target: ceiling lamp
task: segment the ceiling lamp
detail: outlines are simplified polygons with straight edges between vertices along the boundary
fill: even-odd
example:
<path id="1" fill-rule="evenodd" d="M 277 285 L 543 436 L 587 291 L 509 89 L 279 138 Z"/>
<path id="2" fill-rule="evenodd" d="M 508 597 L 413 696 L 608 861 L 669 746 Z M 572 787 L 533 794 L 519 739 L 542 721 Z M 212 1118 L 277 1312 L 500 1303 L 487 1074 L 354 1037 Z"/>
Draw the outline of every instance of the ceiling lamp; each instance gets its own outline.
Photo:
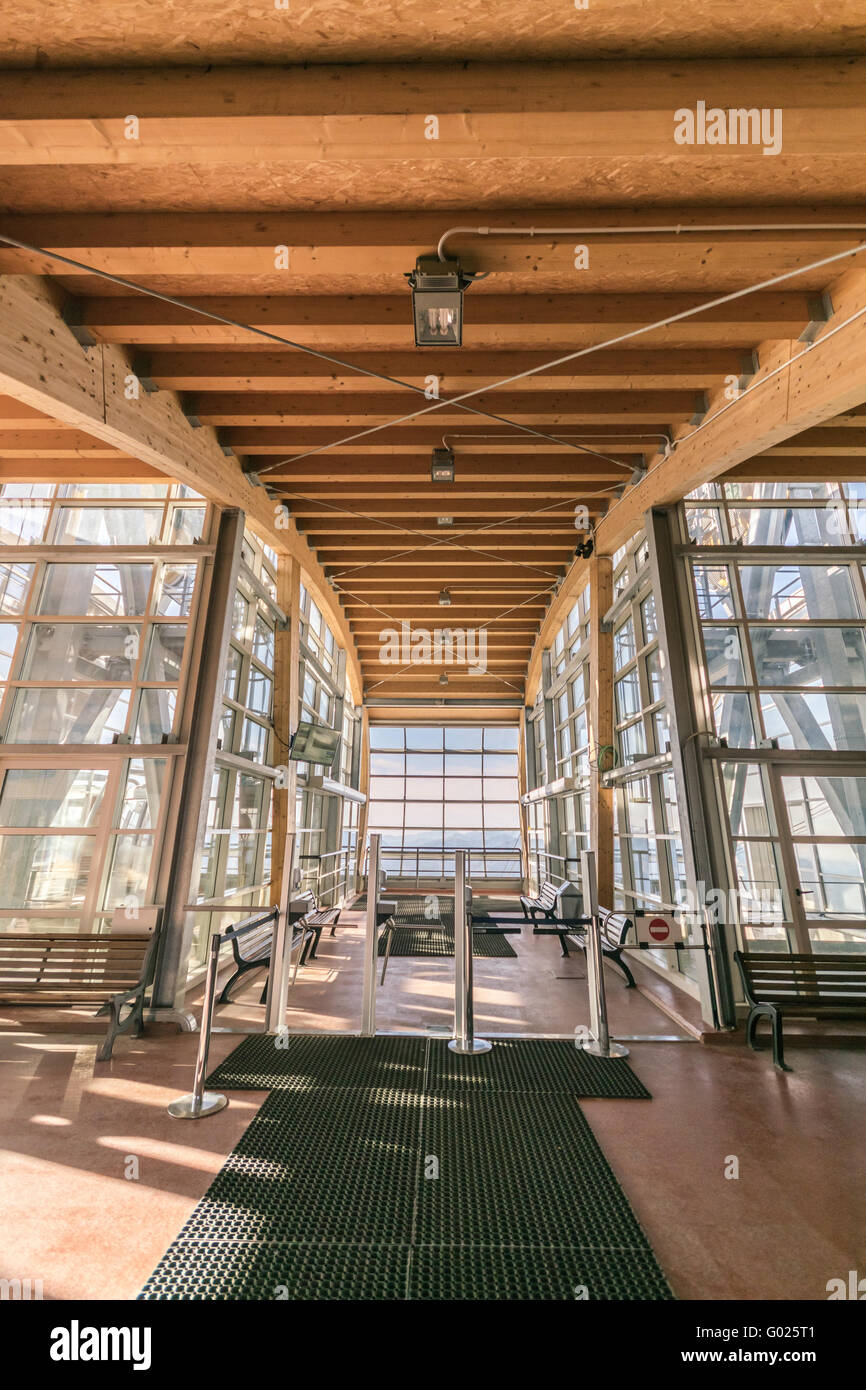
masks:
<path id="1" fill-rule="evenodd" d="M 437 517 L 437 526 L 442 527 L 450 527 L 454 525 L 453 517 L 444 515 Z"/>
<path id="2" fill-rule="evenodd" d="M 448 448 L 433 448 L 431 462 L 431 481 L 435 483 L 453 483 L 455 479 L 455 464 L 453 451 Z"/>
<path id="3" fill-rule="evenodd" d="M 439 593 L 438 602 L 439 606 L 451 606 L 452 602 L 450 591 L 447 587 L 443 587 Z"/>
<path id="4" fill-rule="evenodd" d="M 405 273 L 412 292 L 415 343 L 417 347 L 438 346 L 462 346 L 463 293 L 475 276 L 462 272 L 458 260 L 441 260 L 436 254 L 417 257 L 415 271 Z"/>
<path id="5" fill-rule="evenodd" d="M 448 686 L 449 680 L 447 673 L 443 672 L 439 678 L 439 682 L 440 686 Z"/>

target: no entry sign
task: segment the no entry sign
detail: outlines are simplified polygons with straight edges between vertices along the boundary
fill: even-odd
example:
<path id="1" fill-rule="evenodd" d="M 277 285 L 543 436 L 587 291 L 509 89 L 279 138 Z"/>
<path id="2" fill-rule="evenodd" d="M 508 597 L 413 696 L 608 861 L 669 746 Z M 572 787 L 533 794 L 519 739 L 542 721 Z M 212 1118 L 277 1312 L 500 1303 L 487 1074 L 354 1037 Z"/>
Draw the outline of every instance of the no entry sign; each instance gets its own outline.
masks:
<path id="1" fill-rule="evenodd" d="M 646 910 L 636 909 L 634 915 L 636 938 L 638 944 L 661 946 L 673 945 L 683 940 L 683 931 L 681 922 L 673 912 L 665 910 Z"/>

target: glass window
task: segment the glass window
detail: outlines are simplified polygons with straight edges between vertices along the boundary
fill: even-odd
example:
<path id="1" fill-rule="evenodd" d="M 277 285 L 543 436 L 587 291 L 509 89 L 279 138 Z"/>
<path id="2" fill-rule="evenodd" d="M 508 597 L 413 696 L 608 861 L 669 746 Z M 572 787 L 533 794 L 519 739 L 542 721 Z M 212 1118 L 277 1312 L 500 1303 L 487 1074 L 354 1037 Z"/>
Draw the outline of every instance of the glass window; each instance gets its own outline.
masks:
<path id="1" fill-rule="evenodd" d="M 108 777 L 106 769 L 46 768 L 13 768 L 6 771 L 0 792 L 0 827 L 84 829 L 94 826 L 98 820 Z"/>
<path id="2" fill-rule="evenodd" d="M 155 623 L 151 625 L 148 655 L 144 666 L 143 679 L 147 681 L 176 683 L 180 679 L 187 628 L 186 624 Z"/>
<path id="3" fill-rule="evenodd" d="M 38 606 L 39 613 L 54 615 L 88 615 L 110 617 L 141 617 L 146 611 L 153 567 L 149 564 L 69 563 L 51 563 L 46 566 Z"/>
<path id="4" fill-rule="evenodd" d="M 100 690 L 77 686 L 61 688 L 19 689 L 14 692 L 12 712 L 7 738 L 9 743 L 110 743 L 125 730 L 131 691 L 127 689 Z"/>
<path id="5" fill-rule="evenodd" d="M 72 507 L 62 506 L 57 509 L 53 539 L 54 544 L 120 545 L 133 547 L 149 544 L 159 539 L 163 516 L 163 508 L 135 506 L 121 507 Z"/>
<path id="6" fill-rule="evenodd" d="M 20 615 L 24 611 L 34 566 L 30 564 L 8 562 L 0 564 L 0 614 L 13 616 Z"/>
<path id="7" fill-rule="evenodd" d="M 75 907 L 83 904 L 90 874 L 95 839 L 94 835 L 20 835 L 0 834 L 0 881 L 3 885 L 3 904 L 9 908 L 54 907 Z"/>
<path id="8" fill-rule="evenodd" d="M 774 627 L 752 627 L 750 632 L 758 685 L 834 686 L 866 685 L 866 646 L 862 627 Z"/>
<path id="9" fill-rule="evenodd" d="M 117 683 L 131 680 L 138 653 L 140 627 L 124 624 L 103 625 L 87 623 L 64 622 L 55 624 L 35 623 L 31 628 L 20 678 L 38 681 L 102 681 Z"/>

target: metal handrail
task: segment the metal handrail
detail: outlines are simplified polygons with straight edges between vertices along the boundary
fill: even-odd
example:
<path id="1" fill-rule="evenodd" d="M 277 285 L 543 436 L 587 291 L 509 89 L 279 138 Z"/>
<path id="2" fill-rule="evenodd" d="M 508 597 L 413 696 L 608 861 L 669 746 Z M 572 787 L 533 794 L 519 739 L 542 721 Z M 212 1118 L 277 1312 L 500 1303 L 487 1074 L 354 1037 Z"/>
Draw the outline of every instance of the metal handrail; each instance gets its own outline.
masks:
<path id="1" fill-rule="evenodd" d="M 228 1104 L 227 1097 L 220 1093 L 204 1091 L 204 1086 L 213 1020 L 220 951 L 224 944 L 272 921 L 277 924 L 280 913 L 278 907 L 273 907 L 267 912 L 252 916 L 211 935 L 202 1009 L 202 1016 L 192 1092 L 170 1103 L 167 1110 L 172 1117 L 193 1119 L 218 1112 Z"/>

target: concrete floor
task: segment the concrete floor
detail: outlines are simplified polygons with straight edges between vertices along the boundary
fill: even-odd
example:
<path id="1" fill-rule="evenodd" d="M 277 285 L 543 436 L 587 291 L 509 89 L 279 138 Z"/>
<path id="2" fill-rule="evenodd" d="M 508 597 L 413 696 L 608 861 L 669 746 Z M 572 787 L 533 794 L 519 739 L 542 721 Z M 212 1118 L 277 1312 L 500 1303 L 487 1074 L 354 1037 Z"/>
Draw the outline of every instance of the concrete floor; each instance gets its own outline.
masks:
<path id="1" fill-rule="evenodd" d="M 581 1103 L 678 1296 L 685 1299 L 826 1299 L 827 1280 L 866 1269 L 866 1192 L 861 1178 L 866 1121 L 861 1100 L 865 1052 L 854 1043 L 828 1046 L 798 1038 L 790 1050 L 791 1074 L 776 1073 L 767 1054 L 754 1055 L 741 1045 L 703 1046 L 636 990 L 625 991 L 619 973 L 608 965 L 606 979 L 613 1033 L 679 1035 L 682 1042 L 634 1042 L 631 1063 L 654 1095 L 652 1102 L 596 1100 Z M 165 1106 L 190 1087 L 197 1037 L 154 1028 L 143 1040 L 120 1039 L 109 1064 L 94 1061 L 101 1032 L 86 1016 L 0 1008 L 0 1122 L 0 1208 L 3 1212 L 0 1277 L 41 1279 L 45 1299 L 132 1299 L 261 1103 L 265 1093 L 231 1093 L 227 1110 L 196 1123 L 172 1120 Z M 479 1033 L 569 1033 L 589 1018 L 583 958 L 561 963 L 555 939 L 519 937 L 517 960 L 476 961 L 476 1018 Z M 303 971 L 292 995 L 289 1028 L 347 1032 L 358 1028 L 362 932 L 348 927 L 322 942 L 319 962 Z M 379 1029 L 422 1031 L 449 1026 L 453 962 L 393 960 L 380 998 Z M 252 977 L 238 1004 L 218 1010 L 222 1027 L 261 1021 L 261 977 Z M 210 1053 L 214 1065 L 236 1045 L 238 1037 L 217 1032 Z M 727 1178 L 734 1158 L 740 1177 Z"/>

